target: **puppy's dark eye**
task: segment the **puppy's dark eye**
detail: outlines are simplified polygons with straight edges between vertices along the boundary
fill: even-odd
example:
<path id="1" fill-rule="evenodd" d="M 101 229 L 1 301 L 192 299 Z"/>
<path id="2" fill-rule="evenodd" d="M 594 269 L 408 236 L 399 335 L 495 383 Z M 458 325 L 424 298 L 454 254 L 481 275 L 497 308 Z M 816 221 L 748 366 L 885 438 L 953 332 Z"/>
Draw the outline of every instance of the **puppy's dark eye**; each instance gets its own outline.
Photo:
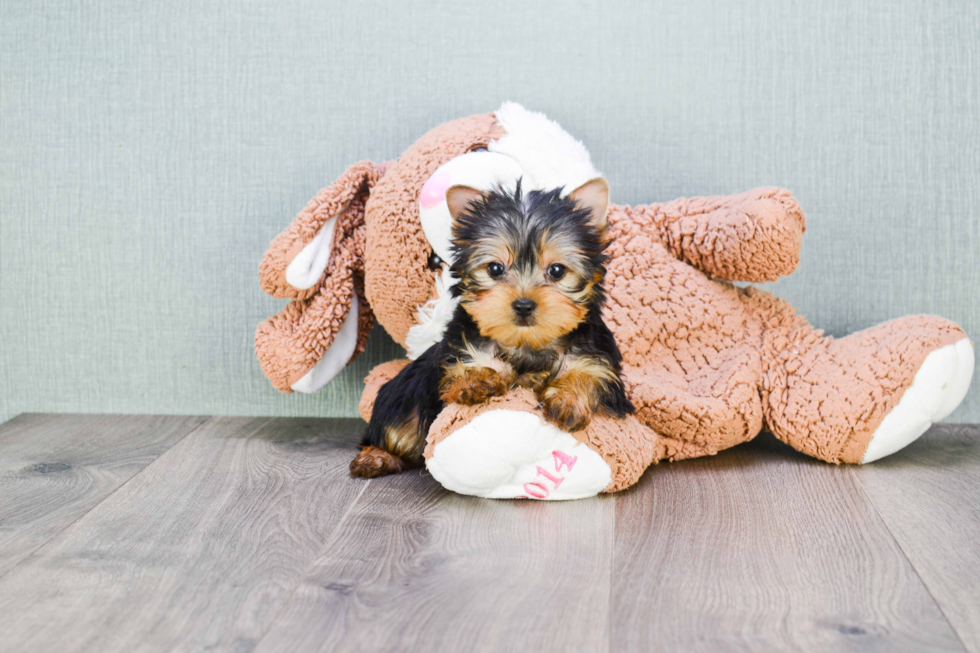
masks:
<path id="1" fill-rule="evenodd" d="M 427 263 L 428 269 L 434 271 L 439 270 L 443 262 L 439 256 L 433 252 L 429 257 Z"/>
<path id="2" fill-rule="evenodd" d="M 550 278 L 554 280 L 559 280 L 565 276 L 567 269 L 563 264 L 556 263 L 549 266 L 547 273 Z"/>
<path id="3" fill-rule="evenodd" d="M 487 267 L 487 272 L 491 278 L 498 278 L 503 275 L 505 269 L 502 263 L 496 262 L 490 262 Z"/>

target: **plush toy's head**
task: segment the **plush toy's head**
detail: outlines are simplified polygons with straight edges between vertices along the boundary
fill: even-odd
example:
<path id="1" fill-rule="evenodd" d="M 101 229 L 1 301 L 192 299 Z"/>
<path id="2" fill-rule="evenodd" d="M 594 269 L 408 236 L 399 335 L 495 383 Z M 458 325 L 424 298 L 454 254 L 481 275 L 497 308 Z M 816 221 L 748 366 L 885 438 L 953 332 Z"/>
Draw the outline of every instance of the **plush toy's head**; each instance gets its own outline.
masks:
<path id="1" fill-rule="evenodd" d="M 405 346 L 411 359 L 439 340 L 454 310 L 451 239 L 452 219 L 446 196 L 452 186 L 463 185 L 483 192 L 495 187 L 514 189 L 520 178 L 524 191 L 564 188 L 563 195 L 602 175 L 593 166 L 585 147 L 541 113 L 531 112 L 514 103 L 505 103 L 497 112 L 454 120 L 429 131 L 393 162 L 381 165 L 365 162 L 352 165 L 334 184 L 322 190 L 268 249 L 259 271 L 264 290 L 270 294 L 295 300 L 284 312 L 259 325 L 255 348 L 264 371 L 278 390 L 312 392 L 320 388 L 362 351 L 375 317 L 395 341 Z"/>
<path id="2" fill-rule="evenodd" d="M 514 189 L 519 179 L 524 191 L 564 188 L 563 195 L 602 175 L 593 166 L 585 147 L 542 114 L 531 112 L 514 103 L 505 103 L 498 112 L 444 123 L 421 138 L 392 165 L 373 190 L 367 204 L 366 293 L 380 322 L 395 340 L 406 347 L 411 359 L 439 340 L 445 323 L 450 319 L 455 303 L 450 288 L 456 280 L 449 271 L 454 257 L 451 245 L 453 220 L 446 194 L 452 186 L 464 186 L 484 192 L 496 187 Z"/>
<path id="3" fill-rule="evenodd" d="M 448 249 L 450 222 L 445 195 L 450 185 L 464 182 L 449 172 L 459 164 L 486 154 L 487 145 L 504 134 L 492 113 L 455 120 L 436 127 L 418 140 L 389 167 L 385 175 L 373 189 L 366 208 L 365 282 L 367 295 L 378 319 L 394 340 L 418 355 L 441 335 L 441 325 L 447 321 L 452 311 L 449 295 L 449 277 L 446 271 L 450 255 Z M 438 216 L 446 247 L 434 248 L 423 229 L 421 215 L 443 214 Z M 441 297 L 442 305 L 429 304 L 424 322 L 428 328 L 416 329 L 409 345 L 409 331 L 419 324 L 419 308 Z M 479 180 L 467 175 L 470 185 L 480 185 Z M 495 181 L 488 177 L 485 184 Z"/>

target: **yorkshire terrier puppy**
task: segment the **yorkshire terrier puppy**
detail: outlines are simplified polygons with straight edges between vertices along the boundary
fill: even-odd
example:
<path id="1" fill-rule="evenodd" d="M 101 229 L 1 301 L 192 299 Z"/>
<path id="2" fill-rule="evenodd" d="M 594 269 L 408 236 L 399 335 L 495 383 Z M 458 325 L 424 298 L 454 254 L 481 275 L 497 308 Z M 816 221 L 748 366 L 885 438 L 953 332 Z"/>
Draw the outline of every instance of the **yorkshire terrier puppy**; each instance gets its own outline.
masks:
<path id="1" fill-rule="evenodd" d="M 476 405 L 520 385 L 535 390 L 548 420 L 567 432 L 585 428 L 595 412 L 621 417 L 634 411 L 620 378 L 621 356 L 612 334 L 601 318 L 604 290 L 608 184 L 600 177 L 584 184 L 563 198 L 560 189 L 522 193 L 519 182 L 514 193 L 498 189 L 487 193 L 464 186 L 453 186 L 446 195 L 453 222 L 453 274 L 459 281 L 452 291 L 460 300 L 442 341 L 427 350 L 379 390 L 361 451 L 351 465 L 351 475 L 367 478 L 399 472 L 408 467 L 421 465 L 427 431 L 446 403 Z"/>

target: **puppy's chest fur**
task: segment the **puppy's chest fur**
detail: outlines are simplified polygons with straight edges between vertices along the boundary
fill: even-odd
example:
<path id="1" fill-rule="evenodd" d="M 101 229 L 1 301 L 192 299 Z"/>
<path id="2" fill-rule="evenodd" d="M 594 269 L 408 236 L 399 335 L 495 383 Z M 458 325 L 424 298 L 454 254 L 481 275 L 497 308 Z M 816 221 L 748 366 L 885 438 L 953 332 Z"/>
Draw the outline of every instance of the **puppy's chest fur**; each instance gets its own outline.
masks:
<path id="1" fill-rule="evenodd" d="M 494 344 L 498 352 L 498 357 L 511 366 L 518 375 L 530 373 L 542 372 L 557 373 L 561 362 L 565 355 L 565 348 L 557 343 L 550 347 L 535 350 L 529 347 L 507 348 Z"/>
<path id="2" fill-rule="evenodd" d="M 488 367 L 500 373 L 512 374 L 518 377 L 529 374 L 540 375 L 539 379 L 557 375 L 567 360 L 575 356 L 575 348 L 571 346 L 562 337 L 546 347 L 536 349 L 529 346 L 509 347 L 481 336 L 476 343 L 469 342 L 465 345 L 466 363 Z"/>

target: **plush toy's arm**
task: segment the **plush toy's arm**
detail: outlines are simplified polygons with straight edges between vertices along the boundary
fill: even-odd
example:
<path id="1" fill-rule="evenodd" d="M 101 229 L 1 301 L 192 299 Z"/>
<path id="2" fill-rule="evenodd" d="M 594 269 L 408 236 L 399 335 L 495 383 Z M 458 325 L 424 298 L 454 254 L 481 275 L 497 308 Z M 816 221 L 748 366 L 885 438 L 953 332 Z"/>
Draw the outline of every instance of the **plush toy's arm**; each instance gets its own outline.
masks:
<path id="1" fill-rule="evenodd" d="M 260 265 L 260 284 L 266 293 L 276 297 L 296 299 L 307 299 L 316 293 L 335 262 L 333 252 L 346 230 L 361 228 L 363 224 L 364 203 L 373 186 L 383 173 L 384 167 L 367 161 L 350 165 L 337 180 L 320 191 L 293 220 L 289 227 L 278 235 L 269 246 Z M 338 229 L 339 223 L 346 223 L 346 229 Z"/>
<path id="2" fill-rule="evenodd" d="M 638 220 L 647 224 L 664 245 L 674 256 L 716 278 L 732 281 L 763 282 L 775 280 L 794 271 L 798 264 L 801 237 L 805 229 L 805 216 L 790 191 L 774 188 L 762 188 L 731 196 L 681 199 L 667 203 L 633 207 L 627 210 Z"/>

